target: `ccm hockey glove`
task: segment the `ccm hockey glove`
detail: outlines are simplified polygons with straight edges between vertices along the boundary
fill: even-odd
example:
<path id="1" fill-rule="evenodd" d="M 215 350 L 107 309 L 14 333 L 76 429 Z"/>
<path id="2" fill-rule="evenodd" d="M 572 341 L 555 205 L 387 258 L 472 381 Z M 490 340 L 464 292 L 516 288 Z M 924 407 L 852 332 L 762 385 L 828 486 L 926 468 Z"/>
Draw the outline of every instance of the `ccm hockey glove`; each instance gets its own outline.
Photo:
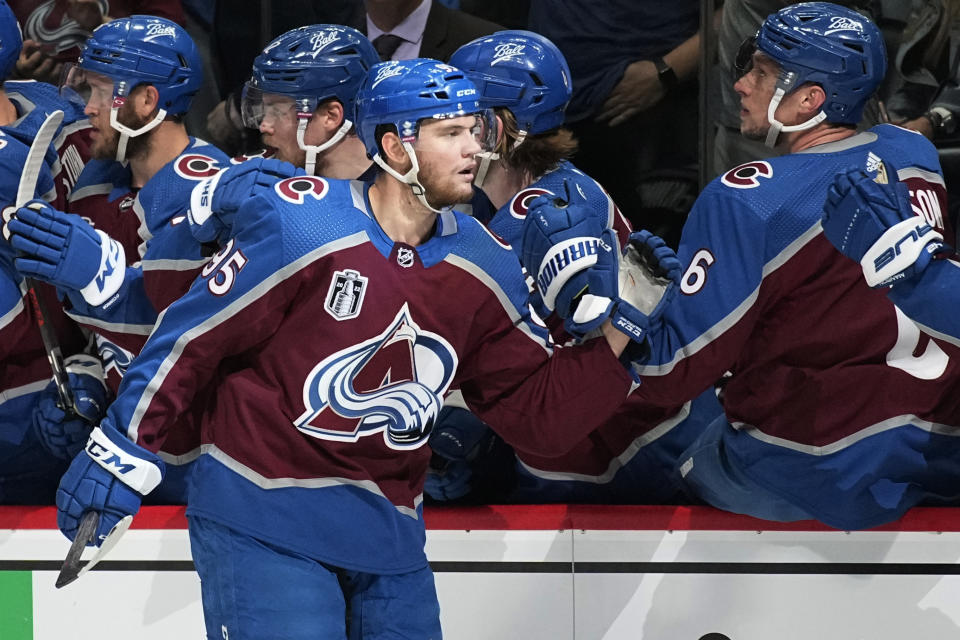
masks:
<path id="1" fill-rule="evenodd" d="M 825 237 L 843 254 L 861 264 L 866 282 L 871 287 L 892 286 L 919 276 L 935 255 L 951 252 L 951 248 L 943 243 L 943 237 L 921 217 L 913 213 L 906 184 L 896 180 L 896 172 L 889 165 L 874 178 L 855 167 L 837 174 L 828 192 L 823 208 L 822 225 Z"/>
<path id="2" fill-rule="evenodd" d="M 14 266 L 24 276 L 36 278 L 64 289 L 78 292 L 90 306 L 100 306 L 109 300 L 122 286 L 126 270 L 125 252 L 121 244 L 93 227 L 79 216 L 58 211 L 42 200 L 32 200 L 16 211 L 12 219 L 6 225 L 12 245 L 21 255 L 14 260 Z"/>
<path id="3" fill-rule="evenodd" d="M 142 498 L 162 482 L 165 468 L 162 459 L 132 442 L 105 420 L 91 434 L 84 450 L 75 457 L 61 480 L 56 496 L 58 526 L 68 539 L 73 540 L 85 512 L 92 510 L 100 512 L 101 516 L 94 540 L 98 547 L 110 532 L 125 516 L 137 514 Z"/>
<path id="4" fill-rule="evenodd" d="M 108 391 L 104 381 L 103 368 L 98 358 L 81 354 L 68 357 L 64 363 L 67 372 L 75 407 L 65 412 L 59 405 L 59 396 L 55 382 L 50 382 L 40 395 L 38 405 L 33 414 L 33 425 L 38 438 L 46 450 L 59 459 L 69 460 L 82 451 L 91 431 L 92 426 L 100 421 L 108 406 Z"/>

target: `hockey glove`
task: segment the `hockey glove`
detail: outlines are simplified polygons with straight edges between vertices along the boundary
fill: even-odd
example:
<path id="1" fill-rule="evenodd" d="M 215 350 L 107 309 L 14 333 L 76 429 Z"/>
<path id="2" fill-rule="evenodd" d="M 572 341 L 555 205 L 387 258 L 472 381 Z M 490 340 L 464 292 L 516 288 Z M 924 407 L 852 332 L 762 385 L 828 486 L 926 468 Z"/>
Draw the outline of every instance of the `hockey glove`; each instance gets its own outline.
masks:
<path id="1" fill-rule="evenodd" d="M 99 546 L 118 522 L 128 515 L 133 516 L 139 509 L 142 497 L 154 489 L 163 480 L 164 464 L 159 457 L 130 441 L 106 421 L 93 430 L 84 450 L 75 457 L 60 482 L 56 497 L 58 527 L 71 542 L 76 535 L 81 518 L 86 511 L 95 510 L 101 514 L 94 545 Z"/>
<path id="2" fill-rule="evenodd" d="M 305 171 L 289 163 L 274 159 L 254 158 L 226 168 L 196 185 L 192 191 L 188 216 L 191 233 L 199 243 L 222 243 L 232 235 L 233 220 L 237 211 L 246 201 L 269 189 L 280 180 L 298 175 L 305 175 Z"/>
<path id="3" fill-rule="evenodd" d="M 597 259 L 597 243 L 606 226 L 607 218 L 596 213 L 576 187 L 565 180 L 566 200 L 541 195 L 531 201 L 524 221 L 521 243 L 521 263 L 536 280 L 537 292 L 533 301 L 535 308 L 543 308 L 565 319 L 573 313 L 577 298 L 587 286 L 587 270 L 595 264 Z"/>
<path id="4" fill-rule="evenodd" d="M 466 409 L 447 406 L 442 409 L 429 441 L 433 454 L 423 490 L 436 501 L 446 501 L 455 500 L 468 494 L 471 490 L 472 464 L 484 448 L 488 447 L 494 434 L 486 424 Z"/>
<path id="5" fill-rule="evenodd" d="M 872 287 L 891 286 L 918 277 L 936 254 L 952 251 L 943 241 L 943 237 L 922 218 L 913 213 L 906 184 L 895 179 L 896 173 L 888 164 L 886 170 L 878 173 L 878 180 L 892 175 L 893 182 L 878 182 L 858 168 L 852 168 L 837 174 L 828 192 L 823 209 L 822 225 L 825 237 L 843 254 L 861 264 L 867 284 Z"/>
<path id="6" fill-rule="evenodd" d="M 621 257 L 614 232 L 607 229 L 598 245 L 597 264 L 588 271 L 587 291 L 581 298 L 574 314 L 565 321 L 565 327 L 570 334 L 580 338 L 597 327 L 609 317 L 614 327 L 639 344 L 646 340 L 646 334 L 658 325 L 663 312 L 675 295 L 682 271 L 682 265 L 673 250 L 668 247 L 662 239 L 645 230 L 632 233 Z"/>
<path id="7" fill-rule="evenodd" d="M 70 460 L 82 450 L 91 432 L 92 426 L 98 423 L 105 413 L 108 402 L 108 392 L 104 380 L 103 368 L 99 360 L 89 355 L 75 355 L 66 359 L 65 364 L 74 401 L 74 407 L 66 413 L 59 405 L 59 396 L 55 383 L 51 381 L 40 395 L 39 403 L 33 414 L 33 425 L 39 440 L 47 451 L 59 459 Z"/>
<path id="8" fill-rule="evenodd" d="M 125 252 L 122 245 L 101 231 L 96 230 L 81 217 L 61 212 L 41 200 L 33 200 L 17 211 L 7 226 L 11 235 L 11 245 L 21 254 L 14 262 L 16 269 L 25 276 L 37 278 L 62 288 L 78 292 L 90 306 L 100 306 L 112 297 L 120 288 L 124 280 L 126 268 Z"/>

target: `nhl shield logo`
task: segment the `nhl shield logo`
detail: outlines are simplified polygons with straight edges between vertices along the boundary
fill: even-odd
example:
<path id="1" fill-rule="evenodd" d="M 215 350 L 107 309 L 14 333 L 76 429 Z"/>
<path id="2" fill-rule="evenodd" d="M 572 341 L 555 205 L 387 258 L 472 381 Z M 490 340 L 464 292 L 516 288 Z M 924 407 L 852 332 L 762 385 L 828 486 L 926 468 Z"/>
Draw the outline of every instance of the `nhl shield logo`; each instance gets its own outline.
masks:
<path id="1" fill-rule="evenodd" d="M 368 279 L 353 270 L 347 269 L 343 271 L 336 271 L 333 276 L 328 293 L 324 309 L 335 319 L 339 321 L 350 319 L 359 315 L 366 290 Z"/>
<path id="2" fill-rule="evenodd" d="M 414 252 L 412 249 L 404 247 L 399 247 L 397 255 L 397 261 L 400 266 L 406 268 L 412 267 L 414 264 Z"/>

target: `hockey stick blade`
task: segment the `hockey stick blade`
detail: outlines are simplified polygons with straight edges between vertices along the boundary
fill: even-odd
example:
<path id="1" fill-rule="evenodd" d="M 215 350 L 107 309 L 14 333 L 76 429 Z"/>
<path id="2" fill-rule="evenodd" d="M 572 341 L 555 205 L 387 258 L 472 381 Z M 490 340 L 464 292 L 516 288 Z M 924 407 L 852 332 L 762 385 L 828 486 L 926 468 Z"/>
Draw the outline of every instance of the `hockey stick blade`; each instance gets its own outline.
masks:
<path id="1" fill-rule="evenodd" d="M 88 543 L 92 541 L 99 523 L 99 513 L 95 511 L 89 511 L 83 516 L 75 538 L 64 560 L 55 584 L 58 589 L 71 583 L 79 577 L 81 568 L 80 561 L 82 553 Z"/>
<path id="2" fill-rule="evenodd" d="M 64 117 L 63 111 L 57 110 L 49 114 L 38 130 L 29 150 L 17 191 L 15 204 L 17 208 L 24 206 L 27 202 L 33 199 L 41 168 L 48 149 Z"/>

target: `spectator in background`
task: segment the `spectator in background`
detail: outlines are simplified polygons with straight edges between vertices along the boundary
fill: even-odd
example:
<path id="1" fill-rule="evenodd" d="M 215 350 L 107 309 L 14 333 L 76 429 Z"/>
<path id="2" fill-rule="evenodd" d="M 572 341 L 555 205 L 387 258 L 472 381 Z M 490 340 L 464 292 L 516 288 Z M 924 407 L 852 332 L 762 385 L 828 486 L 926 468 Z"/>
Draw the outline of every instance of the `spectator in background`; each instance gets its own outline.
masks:
<path id="1" fill-rule="evenodd" d="M 574 93 L 567 111 L 567 123 L 580 141 L 580 152 L 573 158 L 580 168 L 603 184 L 636 226 L 646 226 L 635 186 L 640 175 L 653 169 L 688 166 L 697 163 L 697 85 L 693 81 L 698 63 L 699 39 L 699 0 L 683 0 L 667 3 L 639 0 L 540 0 L 531 4 L 528 27 L 554 41 L 570 63 Z"/>
<path id="2" fill-rule="evenodd" d="M 365 0 L 362 7 L 355 12 L 350 25 L 364 33 L 371 40 L 383 60 L 401 60 L 423 57 L 446 61 L 459 46 L 476 38 L 503 29 L 499 25 L 447 7 L 436 0 Z"/>
<path id="3" fill-rule="evenodd" d="M 24 41 L 21 55 L 15 66 L 13 78 L 41 80 L 55 85 L 59 83 L 63 63 L 75 61 L 79 55 L 80 49 L 95 28 L 113 19 L 138 14 L 144 14 L 167 18 L 182 25 L 185 21 L 181 0 L 11 0 L 10 5 L 22 28 Z"/>

